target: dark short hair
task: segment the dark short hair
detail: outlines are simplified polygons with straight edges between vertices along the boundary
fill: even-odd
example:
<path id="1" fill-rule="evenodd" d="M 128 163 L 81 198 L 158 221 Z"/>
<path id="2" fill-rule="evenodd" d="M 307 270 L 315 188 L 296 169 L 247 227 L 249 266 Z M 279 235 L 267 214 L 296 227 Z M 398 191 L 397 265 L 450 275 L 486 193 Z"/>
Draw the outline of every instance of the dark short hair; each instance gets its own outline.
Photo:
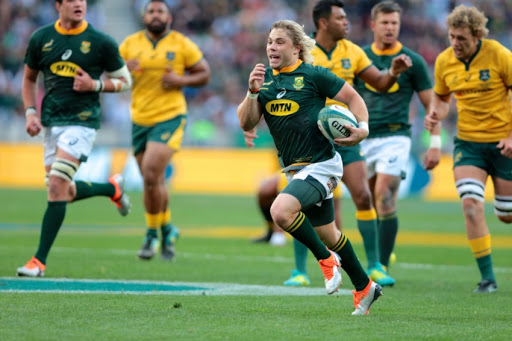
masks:
<path id="1" fill-rule="evenodd" d="M 168 1 L 162 0 L 150 0 L 148 1 L 147 1 L 144 7 L 144 12 L 145 12 L 149 4 L 152 3 L 156 2 L 165 4 L 165 7 L 166 5 L 168 11 L 170 12 L 170 8 L 167 2 Z"/>
<path id="2" fill-rule="evenodd" d="M 316 4 L 313 9 L 313 21 L 316 28 L 318 29 L 319 21 L 322 18 L 328 19 L 330 16 L 332 12 L 332 6 L 334 6 L 342 8 L 344 7 L 344 3 L 340 0 L 319 0 Z"/>
<path id="3" fill-rule="evenodd" d="M 372 8 L 371 13 L 371 20 L 374 21 L 379 13 L 383 13 L 387 14 L 396 12 L 400 15 L 401 15 L 402 9 L 399 4 L 393 1 L 382 1 L 377 4 Z"/>

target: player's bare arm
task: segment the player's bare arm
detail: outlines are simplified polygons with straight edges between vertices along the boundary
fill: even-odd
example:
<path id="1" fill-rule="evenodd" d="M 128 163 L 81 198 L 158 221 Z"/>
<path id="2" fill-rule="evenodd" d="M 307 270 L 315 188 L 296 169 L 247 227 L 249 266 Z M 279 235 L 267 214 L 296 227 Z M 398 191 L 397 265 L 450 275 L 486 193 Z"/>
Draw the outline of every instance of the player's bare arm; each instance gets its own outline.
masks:
<path id="1" fill-rule="evenodd" d="M 429 170 L 433 169 L 439 164 L 441 157 L 441 125 L 441 121 L 435 125 L 430 133 L 430 145 L 425 155 L 424 164 L 424 169 Z M 431 88 L 427 90 L 424 90 L 418 93 L 419 98 L 421 102 L 424 107 L 426 113 L 431 112 L 430 107 L 432 104 L 432 97 L 434 94 Z"/>
<path id="2" fill-rule="evenodd" d="M 257 128 L 255 128 L 253 129 L 248 131 L 244 131 L 244 141 L 247 147 L 249 148 L 253 148 L 255 145 L 254 140 L 258 137 L 257 132 Z"/>
<path id="3" fill-rule="evenodd" d="M 32 137 L 38 135 L 42 128 L 42 125 L 40 121 L 40 117 L 36 110 L 37 79 L 39 71 L 32 69 L 26 65 L 25 65 L 23 82 L 22 87 L 22 98 L 26 112 L 26 132 Z"/>
<path id="4" fill-rule="evenodd" d="M 186 74 L 182 76 L 179 75 L 174 72 L 171 67 L 167 67 L 165 72 L 162 78 L 162 85 L 164 89 L 178 89 L 186 86 L 195 87 L 199 86 L 203 86 L 209 83 L 210 79 L 211 73 L 209 65 L 205 59 L 202 59 L 201 61 L 191 68 L 187 70 Z"/>
<path id="5" fill-rule="evenodd" d="M 73 90 L 80 92 L 118 92 L 130 89 L 132 84 L 132 79 L 126 64 L 121 69 L 107 73 L 107 78 L 103 80 L 93 80 L 88 73 L 82 69 L 78 69 L 74 77 Z"/>
<path id="6" fill-rule="evenodd" d="M 508 158 L 512 158 L 512 131 L 511 134 L 506 138 L 500 140 L 496 147 L 499 149 L 501 149 L 500 153 L 504 156 Z"/>
<path id="7" fill-rule="evenodd" d="M 130 59 L 125 61 L 127 67 L 130 72 L 136 71 L 140 71 L 140 64 L 139 60 L 134 59 Z"/>
<path id="8" fill-rule="evenodd" d="M 451 94 L 446 95 L 442 96 L 434 93 L 431 98 L 432 98 L 431 104 L 428 111 L 424 121 L 425 127 L 428 131 L 432 133 L 433 129 L 443 120 L 448 116 L 451 98 Z"/>
<path id="9" fill-rule="evenodd" d="M 344 85 L 338 93 L 333 99 L 345 103 L 357 119 L 359 126 L 357 127 L 346 125 L 345 126 L 350 132 L 350 136 L 343 138 L 338 138 L 334 140 L 334 143 L 340 146 L 351 146 L 355 145 L 367 137 L 369 133 L 368 128 L 368 111 L 365 103 L 361 96 L 360 96 L 350 84 L 346 83 Z"/>
<path id="10" fill-rule="evenodd" d="M 393 85 L 397 80 L 399 75 L 404 72 L 412 66 L 412 62 L 409 56 L 402 54 L 393 59 L 391 69 L 383 72 L 379 71 L 374 65 L 370 66 L 358 75 L 363 81 L 373 87 L 380 92 L 387 92 Z"/>
<path id="11" fill-rule="evenodd" d="M 245 131 L 249 131 L 256 127 L 259 122 L 260 122 L 262 114 L 261 107 L 257 99 L 257 94 L 264 81 L 265 73 L 265 66 L 260 63 L 255 66 L 249 77 L 249 90 L 253 92 L 253 94 L 248 94 L 238 108 L 237 113 L 240 123 L 240 127 Z"/>

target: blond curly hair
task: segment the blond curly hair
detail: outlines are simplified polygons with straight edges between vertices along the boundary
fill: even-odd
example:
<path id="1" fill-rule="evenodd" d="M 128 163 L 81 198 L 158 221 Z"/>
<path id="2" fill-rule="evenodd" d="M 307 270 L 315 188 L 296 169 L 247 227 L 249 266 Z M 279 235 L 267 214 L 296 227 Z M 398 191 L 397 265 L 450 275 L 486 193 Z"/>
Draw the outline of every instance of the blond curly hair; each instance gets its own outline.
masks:
<path id="1" fill-rule="evenodd" d="M 447 18 L 446 22 L 448 27 L 461 28 L 468 27 L 474 37 L 481 38 L 486 37 L 489 31 L 486 27 L 488 20 L 485 16 L 483 12 L 479 11 L 476 7 L 468 7 L 464 5 L 459 5 L 453 10 Z"/>

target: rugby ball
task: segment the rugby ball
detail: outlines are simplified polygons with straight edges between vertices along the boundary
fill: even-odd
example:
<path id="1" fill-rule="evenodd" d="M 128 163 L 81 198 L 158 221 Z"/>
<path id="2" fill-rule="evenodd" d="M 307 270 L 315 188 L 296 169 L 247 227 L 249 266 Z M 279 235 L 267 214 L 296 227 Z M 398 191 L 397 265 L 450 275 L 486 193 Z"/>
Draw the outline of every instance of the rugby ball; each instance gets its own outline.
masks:
<path id="1" fill-rule="evenodd" d="M 339 105 L 329 105 L 320 110 L 318 114 L 317 121 L 318 126 L 323 135 L 329 140 L 332 141 L 337 138 L 342 138 L 350 136 L 350 131 L 344 127 L 346 124 L 357 128 L 357 119 L 351 112 L 351 111 L 344 107 Z"/>

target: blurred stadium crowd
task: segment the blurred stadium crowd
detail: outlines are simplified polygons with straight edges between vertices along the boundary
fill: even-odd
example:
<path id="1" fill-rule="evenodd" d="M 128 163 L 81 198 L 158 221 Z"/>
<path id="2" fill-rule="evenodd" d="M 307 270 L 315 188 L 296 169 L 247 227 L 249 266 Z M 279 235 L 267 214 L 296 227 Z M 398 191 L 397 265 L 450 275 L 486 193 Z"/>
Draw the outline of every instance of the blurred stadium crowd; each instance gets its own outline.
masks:
<path id="1" fill-rule="evenodd" d="M 200 46 L 212 69 L 212 81 L 207 87 L 199 89 L 186 89 L 189 106 L 189 123 L 184 145 L 232 146 L 243 146 L 243 136 L 238 126 L 236 109 L 247 90 L 247 78 L 254 65 L 259 62 L 267 63 L 265 46 L 269 28 L 273 22 L 279 19 L 291 19 L 303 24 L 308 32 L 315 32 L 311 13 L 316 0 L 168 0 L 174 16 L 173 28 L 187 35 Z M 0 140 L 27 139 L 24 132 L 24 112 L 20 98 L 25 49 L 30 35 L 36 28 L 54 21 L 57 17 L 54 0 L 0 0 L 0 128 Z M 489 20 L 490 37 L 498 40 L 510 49 L 512 45 L 512 0 L 475 0 L 469 1 L 447 0 L 398 0 L 403 9 L 400 41 L 424 57 L 432 71 L 436 56 L 449 45 L 445 28 L 445 17 L 457 4 L 475 5 L 485 13 Z M 128 146 L 130 142 L 129 94 L 103 94 L 104 122 L 102 128 L 122 133 L 98 135 L 108 135 L 114 138 L 105 142 L 119 146 Z M 361 46 L 371 43 L 374 35 L 369 27 L 371 7 L 379 1 L 361 0 L 345 0 L 345 9 L 351 24 L 349 39 Z M 87 20 L 97 28 L 103 29 L 108 18 L 104 8 L 104 0 L 88 0 Z M 419 112 L 419 100 L 412 103 L 413 138 L 420 139 L 423 126 L 423 113 Z M 139 19 L 145 0 L 134 0 L 126 5 L 132 7 L 133 17 L 126 19 L 133 21 L 133 33 L 142 27 Z M 269 147 L 271 140 L 264 128 L 260 132 L 259 146 Z M 14 131 L 5 127 L 16 126 L 16 122 L 23 125 Z M 454 126 L 449 123 L 445 127 L 449 135 Z"/>

